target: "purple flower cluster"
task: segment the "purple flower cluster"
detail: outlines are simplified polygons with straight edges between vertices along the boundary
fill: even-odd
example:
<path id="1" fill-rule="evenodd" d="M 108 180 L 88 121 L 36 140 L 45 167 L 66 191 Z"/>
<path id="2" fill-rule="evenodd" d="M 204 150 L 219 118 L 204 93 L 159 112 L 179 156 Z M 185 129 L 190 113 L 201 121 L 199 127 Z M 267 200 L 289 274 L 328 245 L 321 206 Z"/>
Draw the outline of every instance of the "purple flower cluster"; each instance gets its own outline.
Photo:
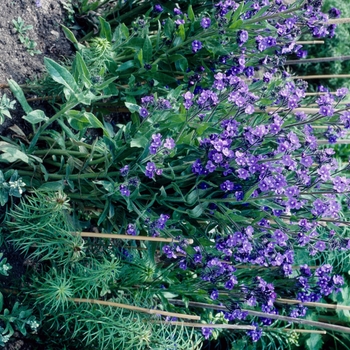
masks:
<path id="1" fill-rule="evenodd" d="M 202 17 L 201 23 L 201 27 L 204 29 L 206 29 L 210 27 L 211 23 L 211 19 L 208 17 L 204 17 L 203 19 Z"/>
<path id="2" fill-rule="evenodd" d="M 192 43 L 192 52 L 195 53 L 202 49 L 203 45 L 201 44 L 203 43 L 197 40 L 194 40 Z"/>
<path id="3" fill-rule="evenodd" d="M 155 175 L 162 175 L 163 171 L 162 169 L 157 168 L 154 162 L 147 162 L 147 164 L 145 170 L 145 174 L 148 178 L 153 179 Z"/>
<path id="4" fill-rule="evenodd" d="M 167 138 L 164 143 L 162 141 L 162 135 L 159 133 L 152 135 L 152 140 L 149 150 L 151 154 L 156 154 L 161 146 L 163 145 L 163 147 L 169 149 L 173 149 L 175 146 L 175 140 L 174 142 L 173 138 Z"/>
<path id="5" fill-rule="evenodd" d="M 181 259 L 179 263 L 179 267 L 184 270 L 188 269 L 187 268 L 186 258 L 187 254 L 185 250 L 188 245 L 187 241 L 185 240 L 180 240 L 179 242 L 173 243 L 168 244 L 163 246 L 162 250 L 165 255 L 166 255 L 168 259 L 175 259 L 179 257 L 186 257 Z"/>
<path id="6" fill-rule="evenodd" d="M 323 265 L 315 270 L 313 275 L 310 269 L 307 264 L 300 266 L 300 275 L 296 278 L 298 282 L 297 287 L 297 299 L 303 302 L 316 302 L 320 300 L 324 296 L 328 296 L 333 292 L 337 292 L 344 283 L 343 277 L 339 275 L 333 275 L 331 274 L 333 267 L 328 264 Z M 305 315 L 303 313 L 305 310 L 301 313 L 301 310 L 293 309 L 292 312 L 294 316 L 292 317 L 302 317 Z M 298 316 L 296 313 L 300 313 Z"/>
<path id="7" fill-rule="evenodd" d="M 141 107 L 139 111 L 139 115 L 143 118 L 150 116 L 150 114 L 149 110 L 153 108 L 153 112 L 157 111 L 158 110 L 162 111 L 165 110 L 170 110 L 172 107 L 170 101 L 164 98 L 160 97 L 156 100 L 155 99 L 153 95 L 149 95 L 141 98 Z"/>

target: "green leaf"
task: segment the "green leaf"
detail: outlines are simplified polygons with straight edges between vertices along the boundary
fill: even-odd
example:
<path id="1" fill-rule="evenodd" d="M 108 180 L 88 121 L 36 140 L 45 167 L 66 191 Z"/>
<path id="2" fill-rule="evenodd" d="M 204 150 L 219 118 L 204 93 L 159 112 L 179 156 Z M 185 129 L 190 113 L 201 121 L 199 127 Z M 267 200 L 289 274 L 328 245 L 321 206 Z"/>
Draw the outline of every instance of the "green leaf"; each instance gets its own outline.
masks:
<path id="1" fill-rule="evenodd" d="M 27 155 L 18 149 L 17 146 L 11 144 L 4 141 L 0 141 L 0 150 L 5 153 L 0 154 L 0 161 L 12 163 L 18 160 L 20 160 L 28 164 L 29 160 L 29 159 Z"/>
<path id="2" fill-rule="evenodd" d="M 183 56 L 179 54 L 174 54 L 176 55 L 172 55 L 169 59 L 171 63 L 175 63 L 175 66 L 177 70 L 185 72 L 188 68 L 188 63 L 187 59 Z"/>
<path id="3" fill-rule="evenodd" d="M 130 145 L 130 147 L 144 148 L 148 145 L 149 141 L 145 136 L 141 136 L 131 140 Z"/>
<path id="4" fill-rule="evenodd" d="M 239 19 L 230 26 L 230 29 L 237 29 L 241 27 L 243 23 L 243 20 Z"/>
<path id="5" fill-rule="evenodd" d="M 143 58 L 146 63 L 150 63 L 152 59 L 153 52 L 151 51 L 153 50 L 151 41 L 149 37 L 147 36 L 146 35 L 143 47 Z"/>
<path id="6" fill-rule="evenodd" d="M 228 27 L 231 29 L 235 29 L 236 22 L 241 14 L 244 6 L 245 2 L 241 2 L 239 6 L 235 12 L 234 13 L 231 19 L 232 24 Z"/>
<path id="7" fill-rule="evenodd" d="M 111 42 L 112 38 L 112 33 L 110 24 L 101 16 L 99 16 L 100 28 L 100 37 L 105 38 L 110 42 Z"/>
<path id="8" fill-rule="evenodd" d="M 143 58 L 143 51 L 141 48 L 137 54 L 137 59 L 141 66 L 142 68 L 144 64 L 143 61 L 144 63 Z"/>
<path id="9" fill-rule="evenodd" d="M 188 17 L 190 21 L 194 22 L 195 20 L 195 15 L 191 4 L 188 8 Z"/>
<path id="10" fill-rule="evenodd" d="M 127 102 L 125 102 L 125 106 L 128 108 L 131 113 L 138 112 L 140 111 L 141 107 L 138 105 L 133 103 Z"/>
<path id="11" fill-rule="evenodd" d="M 80 131 L 86 128 L 101 128 L 106 136 L 107 135 L 108 135 L 107 131 L 104 126 L 93 113 L 74 110 L 69 110 L 71 111 L 66 112 L 67 119 L 69 123 L 72 127 L 73 128 L 79 131 Z"/>
<path id="12" fill-rule="evenodd" d="M 322 336 L 319 334 L 314 334 L 314 333 L 310 335 L 306 342 L 307 348 L 310 350 L 318 350 L 322 349 L 323 343 Z"/>
<path id="13" fill-rule="evenodd" d="M 180 26 L 179 24 L 178 30 L 177 32 L 179 36 L 182 40 L 183 41 L 185 41 L 186 37 L 186 33 L 185 28 L 183 24 L 181 24 Z"/>
<path id="14" fill-rule="evenodd" d="M 186 211 L 191 218 L 197 218 L 202 215 L 203 212 L 209 204 L 209 203 L 205 202 L 207 203 L 201 203 L 194 207 L 193 209 L 189 210 Z"/>
<path id="15" fill-rule="evenodd" d="M 61 26 L 65 34 L 66 38 L 74 44 L 78 50 L 80 50 L 84 48 L 84 45 L 80 44 L 76 38 L 72 31 L 63 25 L 61 23 Z"/>
<path id="16" fill-rule="evenodd" d="M 127 61 L 120 65 L 116 71 L 117 72 L 122 72 L 129 69 L 134 67 L 134 61 L 132 60 L 128 60 L 130 61 Z"/>
<path id="17" fill-rule="evenodd" d="M 42 110 L 34 110 L 21 118 L 23 118 L 25 120 L 34 125 L 43 121 L 47 121 L 49 119 Z"/>
<path id="18" fill-rule="evenodd" d="M 83 58 L 79 52 L 77 52 L 74 60 L 72 66 L 73 73 L 75 81 L 80 82 L 84 85 L 83 86 L 79 86 L 82 88 L 84 86 L 87 88 L 90 88 L 92 84 L 91 83 L 91 76 L 86 64 Z"/>
<path id="19" fill-rule="evenodd" d="M 245 192 L 243 200 L 243 202 L 249 199 L 250 199 L 250 198 L 252 194 L 258 187 L 258 185 L 253 185 L 255 186 L 252 186 L 249 190 Z"/>
<path id="20" fill-rule="evenodd" d="M 168 18 L 165 23 L 164 28 L 164 34 L 170 39 L 174 38 L 173 37 L 174 27 L 175 29 L 174 22 L 169 18 Z"/>
<path id="21" fill-rule="evenodd" d="M 14 80 L 10 79 L 8 79 L 9 86 L 12 92 L 21 105 L 26 114 L 30 113 L 33 110 L 27 102 L 22 89 L 21 88 Z"/>
<path id="22" fill-rule="evenodd" d="M 74 78 L 66 68 L 60 65 L 51 59 L 45 57 L 44 60 L 45 65 L 49 73 L 53 80 L 60 84 L 64 86 L 75 95 L 79 94 L 80 90 Z"/>
<path id="23" fill-rule="evenodd" d="M 0 313 L 2 311 L 3 307 L 3 295 L 0 291 Z"/>
<path id="24" fill-rule="evenodd" d="M 64 180 L 59 180 L 61 181 L 48 182 L 44 183 L 40 186 L 38 190 L 41 191 L 51 191 L 55 192 L 59 191 L 64 190 L 65 185 L 64 184 Z"/>

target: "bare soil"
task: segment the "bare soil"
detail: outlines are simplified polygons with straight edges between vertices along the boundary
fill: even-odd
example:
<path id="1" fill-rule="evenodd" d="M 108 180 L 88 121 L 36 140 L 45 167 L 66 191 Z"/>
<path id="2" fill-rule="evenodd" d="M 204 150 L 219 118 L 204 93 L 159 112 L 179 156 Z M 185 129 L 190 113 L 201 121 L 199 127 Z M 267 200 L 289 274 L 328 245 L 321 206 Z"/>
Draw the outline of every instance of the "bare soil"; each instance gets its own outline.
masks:
<path id="1" fill-rule="evenodd" d="M 65 14 L 61 0 L 40 0 L 40 6 L 38 7 L 35 0 L 1 0 L 0 15 L 0 84 L 6 84 L 8 79 L 14 79 L 19 85 L 40 77 L 45 71 L 44 64 L 44 57 L 48 57 L 53 59 L 59 61 L 73 53 L 71 44 L 66 38 L 61 28 L 61 24 L 65 23 Z M 19 40 L 18 36 L 14 29 L 13 19 L 18 20 L 18 16 L 22 18 L 26 25 L 32 25 L 33 29 L 27 31 L 27 36 L 38 44 L 36 49 L 41 50 L 41 54 L 31 55 Z M 0 126 L 0 136 L 5 136 L 9 126 L 23 123 L 21 119 L 23 115 L 22 111 L 18 103 L 16 103 L 16 110 L 11 112 L 12 120 L 7 118 L 5 122 Z M 0 98 L 4 92 L 11 98 L 10 90 L 6 89 L 0 89 Z"/>

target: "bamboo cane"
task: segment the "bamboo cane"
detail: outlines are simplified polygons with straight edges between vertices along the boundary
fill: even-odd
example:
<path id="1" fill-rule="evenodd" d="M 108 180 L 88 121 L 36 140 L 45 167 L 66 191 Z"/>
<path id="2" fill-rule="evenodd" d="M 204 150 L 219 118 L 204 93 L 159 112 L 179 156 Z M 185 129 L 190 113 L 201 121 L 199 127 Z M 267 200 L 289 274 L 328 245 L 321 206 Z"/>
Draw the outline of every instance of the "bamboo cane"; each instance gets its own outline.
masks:
<path id="1" fill-rule="evenodd" d="M 328 57 L 314 58 L 306 59 L 290 60 L 286 60 L 285 64 L 288 65 L 302 64 L 313 63 L 329 62 L 338 61 L 343 61 L 350 60 L 350 56 L 348 55 L 344 56 Z"/>
<path id="2" fill-rule="evenodd" d="M 174 321 L 150 321 L 151 323 L 164 324 L 185 326 L 197 328 L 201 328 L 205 327 L 219 329 L 230 329 L 249 330 L 255 330 L 256 328 L 255 326 L 243 325 L 220 324 L 197 323 L 182 322 Z"/>
<path id="3" fill-rule="evenodd" d="M 331 92 L 317 92 L 305 93 L 305 96 L 315 96 L 327 94 L 334 94 L 337 92 L 333 91 Z"/>
<path id="4" fill-rule="evenodd" d="M 76 303 L 87 303 L 117 307 L 143 313 L 151 314 L 156 315 L 161 315 L 165 316 L 182 318 L 186 319 L 195 320 L 200 320 L 200 316 L 194 315 L 190 315 L 178 313 L 170 312 L 154 309 L 150 309 L 119 303 L 99 300 L 95 299 L 73 298 L 68 299 Z"/>
<path id="5" fill-rule="evenodd" d="M 326 24 L 339 24 L 350 23 L 350 18 L 337 18 L 333 19 L 329 19 Z"/>
<path id="6" fill-rule="evenodd" d="M 82 237 L 106 238 L 113 239 L 135 240 L 142 241 L 160 242 L 173 243 L 177 243 L 181 241 L 177 240 L 176 240 L 172 238 L 152 237 L 144 236 L 135 236 L 129 235 L 101 233 L 85 232 L 80 232 L 82 233 L 77 233 Z M 193 244 L 193 239 L 186 239 L 187 243 L 189 244 Z"/>
<path id="7" fill-rule="evenodd" d="M 325 145 L 329 144 L 329 141 L 327 140 L 317 140 L 317 144 L 320 145 Z M 336 144 L 350 144 L 350 140 L 337 140 Z"/>
<path id="8" fill-rule="evenodd" d="M 302 319 L 272 314 L 268 314 L 261 312 L 251 310 L 241 309 L 241 311 L 249 313 L 248 315 L 267 318 L 274 319 L 287 322 L 306 325 L 324 329 L 350 334 L 350 328 L 321 322 Z M 221 311 L 229 311 L 225 306 L 215 305 L 197 302 L 189 302 L 188 305 L 192 307 L 195 307 L 207 309 L 211 309 Z M 179 300 L 169 299 L 168 301 L 176 305 L 185 305 L 185 302 Z"/>
<path id="9" fill-rule="evenodd" d="M 296 43 L 297 45 L 302 44 L 300 45 L 307 44 L 324 44 L 324 41 L 322 40 L 313 40 L 309 41 L 297 41 Z"/>
<path id="10" fill-rule="evenodd" d="M 310 79 L 324 79 L 341 78 L 350 78 L 350 74 L 340 74 L 334 75 L 334 74 L 332 75 L 319 75 L 301 76 L 292 76 L 289 78 L 294 79 L 301 79 L 305 80 Z"/>
<path id="11" fill-rule="evenodd" d="M 306 113 L 317 113 L 319 112 L 319 108 L 300 107 L 292 109 L 292 112 L 300 112 L 302 111 Z M 280 107 L 268 107 L 263 111 L 258 108 L 255 108 L 255 112 L 271 112 L 282 111 L 284 110 Z M 337 109 L 333 110 L 336 112 L 339 110 Z M 288 109 L 287 109 L 288 111 L 290 110 Z"/>
<path id="12" fill-rule="evenodd" d="M 279 298 L 275 300 L 280 303 L 295 305 L 294 304 L 309 306 L 312 307 L 319 307 L 331 309 L 340 310 L 350 310 L 350 306 L 334 304 L 330 304 L 317 302 L 302 302 L 299 300 L 289 299 Z"/>
<path id="13" fill-rule="evenodd" d="M 284 328 L 280 329 L 281 328 L 274 328 L 268 327 L 264 330 L 278 330 L 288 332 L 302 333 L 319 334 L 327 334 L 327 332 L 325 331 L 315 330 L 297 329 Z"/>

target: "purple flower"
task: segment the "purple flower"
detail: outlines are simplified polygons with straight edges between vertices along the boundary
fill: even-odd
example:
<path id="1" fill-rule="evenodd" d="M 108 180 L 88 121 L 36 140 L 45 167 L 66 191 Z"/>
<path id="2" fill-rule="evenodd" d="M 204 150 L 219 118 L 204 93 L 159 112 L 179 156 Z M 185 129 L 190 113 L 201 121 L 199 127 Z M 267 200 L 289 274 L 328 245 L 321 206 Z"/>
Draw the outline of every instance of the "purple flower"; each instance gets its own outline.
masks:
<path id="1" fill-rule="evenodd" d="M 217 300 L 219 295 L 219 292 L 217 290 L 213 290 L 210 295 L 210 298 L 213 300 Z"/>
<path id="2" fill-rule="evenodd" d="M 140 116 L 143 118 L 145 118 L 149 116 L 149 113 L 147 109 L 143 107 L 142 107 L 139 112 Z"/>
<path id="3" fill-rule="evenodd" d="M 201 21 L 201 25 L 203 29 L 206 29 L 210 27 L 211 23 L 211 19 L 207 17 L 204 17 Z"/>
<path id="4" fill-rule="evenodd" d="M 177 8 L 174 8 L 174 14 L 177 15 L 182 15 L 183 14 L 181 10 Z"/>
<path id="5" fill-rule="evenodd" d="M 237 37 L 237 44 L 238 42 L 239 46 L 241 46 L 247 41 L 249 36 L 247 31 L 245 30 L 240 30 L 239 32 L 238 30 Z"/>
<path id="6" fill-rule="evenodd" d="M 332 106 L 326 105 L 324 105 L 320 107 L 319 112 L 321 115 L 330 117 L 333 116 L 334 112 L 334 110 Z"/>
<path id="7" fill-rule="evenodd" d="M 325 242 L 321 241 L 317 241 L 314 247 L 319 251 L 324 251 L 326 249 L 326 245 Z"/>
<path id="8" fill-rule="evenodd" d="M 348 93 L 349 92 L 347 88 L 341 88 L 336 91 L 336 96 L 341 98 L 345 97 Z"/>
<path id="9" fill-rule="evenodd" d="M 153 9 L 155 11 L 153 12 L 159 13 L 163 12 L 163 8 L 160 4 L 156 4 Z"/>
<path id="10" fill-rule="evenodd" d="M 179 268 L 183 270 L 186 270 L 187 268 L 186 260 L 184 259 L 182 259 L 179 263 Z"/>
<path id="11" fill-rule="evenodd" d="M 126 232 L 127 234 L 135 236 L 137 233 L 136 226 L 132 224 L 128 224 L 128 226 Z"/>
<path id="12" fill-rule="evenodd" d="M 183 97 L 185 101 L 185 109 L 187 109 L 187 110 L 191 107 L 193 103 L 192 101 L 194 97 L 194 95 L 189 91 L 187 91 L 184 95 L 183 93 Z"/>
<path id="13" fill-rule="evenodd" d="M 164 144 L 164 147 L 168 149 L 173 149 L 175 146 L 175 141 L 171 138 L 167 138 Z"/>
<path id="14" fill-rule="evenodd" d="M 253 323 L 254 326 L 256 326 L 256 329 L 254 330 L 249 331 L 248 330 L 247 335 L 250 336 L 253 342 L 256 342 L 261 338 L 262 334 L 262 329 L 257 327 L 258 325 L 257 323 Z"/>
<path id="15" fill-rule="evenodd" d="M 202 49 L 202 43 L 200 41 L 196 40 L 195 39 L 192 43 L 192 52 L 195 53 L 201 49 Z"/>
<path id="16" fill-rule="evenodd" d="M 156 169 L 155 163 L 151 162 L 148 162 L 146 166 L 145 175 L 150 178 L 153 178 L 155 174 L 157 167 Z"/>
<path id="17" fill-rule="evenodd" d="M 341 11 L 339 9 L 335 8 L 331 8 L 328 13 L 329 13 L 329 17 L 332 18 L 339 18 L 341 15 Z"/>
<path id="18" fill-rule="evenodd" d="M 128 174 L 129 170 L 129 166 L 127 165 L 124 166 L 124 167 L 120 169 L 120 172 L 123 177 L 126 177 Z"/>
<path id="19" fill-rule="evenodd" d="M 183 24 L 186 22 L 182 19 L 177 19 L 177 21 L 176 19 L 174 23 L 178 26 Z"/>
<path id="20" fill-rule="evenodd" d="M 130 195 L 130 191 L 126 185 L 120 185 L 120 192 L 122 196 L 129 197 Z"/>
<path id="21" fill-rule="evenodd" d="M 209 338 L 211 335 L 213 330 L 212 328 L 204 327 L 202 329 L 202 335 L 203 335 L 205 339 L 209 339 Z"/>

